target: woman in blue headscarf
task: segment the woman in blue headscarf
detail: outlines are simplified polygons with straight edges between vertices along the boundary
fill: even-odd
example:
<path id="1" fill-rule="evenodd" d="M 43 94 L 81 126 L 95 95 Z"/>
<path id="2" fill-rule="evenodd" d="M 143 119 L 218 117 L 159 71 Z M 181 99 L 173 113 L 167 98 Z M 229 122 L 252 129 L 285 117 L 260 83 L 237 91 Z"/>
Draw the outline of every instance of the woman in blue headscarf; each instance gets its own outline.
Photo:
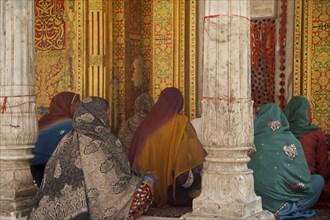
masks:
<path id="1" fill-rule="evenodd" d="M 60 141 L 72 128 L 72 120 L 73 114 L 77 106 L 80 102 L 80 95 L 72 92 L 62 92 L 52 97 L 49 108 L 49 113 L 40 118 L 38 122 L 39 130 L 38 136 L 38 140 L 35 146 L 32 150 L 34 157 L 30 162 L 30 166 L 32 175 L 34 180 L 38 187 L 40 186 L 44 173 L 45 166 Z"/>

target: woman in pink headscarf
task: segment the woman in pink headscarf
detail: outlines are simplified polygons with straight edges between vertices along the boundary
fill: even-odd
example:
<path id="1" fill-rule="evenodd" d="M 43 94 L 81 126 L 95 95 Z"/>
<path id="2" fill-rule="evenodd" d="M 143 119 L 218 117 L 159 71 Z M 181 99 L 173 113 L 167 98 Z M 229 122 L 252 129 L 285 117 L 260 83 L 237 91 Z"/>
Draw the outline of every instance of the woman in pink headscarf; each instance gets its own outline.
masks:
<path id="1" fill-rule="evenodd" d="M 154 203 L 159 207 L 170 205 L 182 206 L 191 205 L 192 198 L 188 196 L 190 192 L 200 185 L 200 170 L 204 161 L 205 153 L 193 127 L 188 118 L 184 115 L 180 113 L 183 107 L 183 97 L 181 92 L 177 88 L 171 87 L 163 90 L 160 95 L 158 100 L 155 104 L 150 112 L 137 129 L 134 135 L 130 146 L 129 155 L 129 160 L 133 168 L 141 172 L 153 171 L 157 173 L 159 177 L 159 183 L 155 190 L 155 199 Z"/>

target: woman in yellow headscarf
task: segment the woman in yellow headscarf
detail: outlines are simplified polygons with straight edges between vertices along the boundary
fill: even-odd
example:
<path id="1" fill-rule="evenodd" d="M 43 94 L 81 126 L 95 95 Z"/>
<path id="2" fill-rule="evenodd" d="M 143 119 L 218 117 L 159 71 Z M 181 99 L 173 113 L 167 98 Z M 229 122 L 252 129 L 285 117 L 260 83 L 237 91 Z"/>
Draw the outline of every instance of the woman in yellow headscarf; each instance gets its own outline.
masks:
<path id="1" fill-rule="evenodd" d="M 189 192 L 200 185 L 200 169 L 204 161 L 205 153 L 193 127 L 188 118 L 184 115 L 180 113 L 183 107 L 183 97 L 181 92 L 177 88 L 171 87 L 163 90 L 160 95 L 158 100 L 153 107 L 151 111 L 137 129 L 132 140 L 129 153 L 129 160 L 133 168 L 141 172 L 153 171 L 157 173 L 159 177 L 159 182 L 155 190 L 155 199 L 154 203 L 159 207 L 170 205 L 184 206 L 185 205 L 191 205 L 192 198 L 189 196 Z"/>

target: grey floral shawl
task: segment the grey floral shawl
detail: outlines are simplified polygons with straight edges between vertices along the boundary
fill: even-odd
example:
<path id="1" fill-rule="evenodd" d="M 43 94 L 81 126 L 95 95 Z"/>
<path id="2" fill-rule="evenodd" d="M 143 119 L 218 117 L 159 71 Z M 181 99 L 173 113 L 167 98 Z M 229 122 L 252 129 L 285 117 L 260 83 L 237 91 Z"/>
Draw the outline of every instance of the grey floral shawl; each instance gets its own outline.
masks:
<path id="1" fill-rule="evenodd" d="M 110 133 L 107 111 L 108 104 L 106 100 L 96 97 L 88 97 L 83 100 L 74 115 L 73 120 L 73 130 L 64 137 L 58 146 L 47 164 L 43 181 L 34 201 L 34 207 L 28 219 L 35 220 L 47 219 L 126 219 L 128 214 L 134 191 L 140 182 L 140 179 L 131 174 L 128 160 L 122 149 L 120 141 Z"/>
<path id="2" fill-rule="evenodd" d="M 136 99 L 135 104 L 135 112 L 133 116 L 127 120 L 121 128 L 119 132 L 118 137 L 120 140 L 123 146 L 125 152 L 127 156 L 128 154 L 132 138 L 137 128 L 151 110 L 154 104 L 154 100 L 153 99 L 150 95 L 145 93 L 146 94 L 142 94 Z"/>

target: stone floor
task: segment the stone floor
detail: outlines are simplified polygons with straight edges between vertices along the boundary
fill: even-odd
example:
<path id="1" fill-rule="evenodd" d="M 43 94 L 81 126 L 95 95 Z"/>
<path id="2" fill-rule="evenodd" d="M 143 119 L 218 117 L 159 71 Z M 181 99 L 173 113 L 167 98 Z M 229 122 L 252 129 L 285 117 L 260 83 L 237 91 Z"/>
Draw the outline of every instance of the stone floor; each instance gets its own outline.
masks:
<path id="1" fill-rule="evenodd" d="M 151 208 L 147 211 L 146 215 L 140 217 L 138 220 L 171 220 L 175 219 L 177 220 L 181 217 L 180 216 L 185 214 L 189 212 L 191 212 L 191 207 L 183 207 L 179 208 L 169 207 L 170 208 L 159 209 L 155 208 Z M 316 209 L 319 215 L 315 218 L 309 219 L 306 220 L 330 220 L 330 210 L 328 209 Z M 301 219 L 296 219 L 299 220 Z"/>
<path id="2" fill-rule="evenodd" d="M 153 216 L 142 216 L 137 219 L 139 220 L 170 220 L 177 219 L 175 220 L 179 219 L 177 218 L 163 217 Z"/>

